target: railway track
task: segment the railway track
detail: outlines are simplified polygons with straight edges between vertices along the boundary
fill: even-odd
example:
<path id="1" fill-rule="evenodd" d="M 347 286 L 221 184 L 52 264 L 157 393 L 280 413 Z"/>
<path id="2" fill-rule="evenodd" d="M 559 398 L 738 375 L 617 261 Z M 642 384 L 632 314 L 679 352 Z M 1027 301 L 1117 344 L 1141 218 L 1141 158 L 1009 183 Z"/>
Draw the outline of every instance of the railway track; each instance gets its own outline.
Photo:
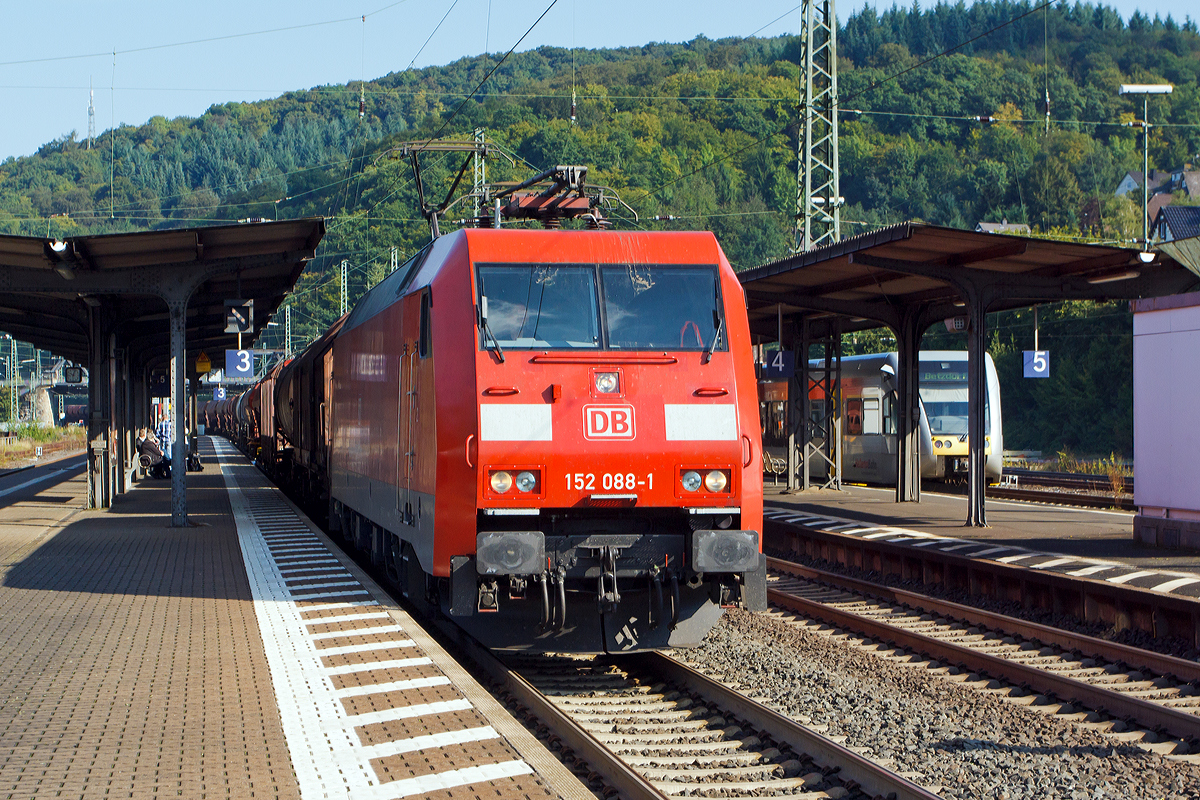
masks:
<path id="1" fill-rule="evenodd" d="M 1110 493 L 1106 495 L 1065 491 L 1057 491 L 1051 488 L 1036 489 L 995 485 L 987 487 L 986 497 L 1031 502 L 1050 503 L 1089 508 L 1136 510 L 1132 496 L 1126 495 L 1115 497 Z"/>
<path id="2" fill-rule="evenodd" d="M 999 694 L 1048 714 L 1058 714 L 1159 754 L 1181 756 L 1200 752 L 1200 664 L 815 569 L 769 557 L 769 599 L 773 605 L 827 625 L 835 631 L 865 637 L 858 645 L 885 658 L 939 670 L 947 677 Z"/>
<path id="3" fill-rule="evenodd" d="M 1083 473 L 1056 472 L 1010 467 L 1004 467 L 1004 474 L 1015 477 L 1019 483 L 1024 485 L 1076 489 L 1097 492 L 1113 492 L 1109 476 Z M 1125 477 L 1123 481 L 1123 490 L 1132 494 L 1134 485 L 1134 477 Z"/>
<path id="4" fill-rule="evenodd" d="M 937 795 L 900 775 L 808 727 L 662 654 L 650 653 L 621 658 L 577 656 L 509 656 L 503 661 L 454 629 L 445 628 L 490 679 L 529 713 L 532 723 L 543 728 L 592 773 L 627 800 L 650 800 L 676 796 L 846 798 L 894 797 L 898 800 L 933 800 Z"/>

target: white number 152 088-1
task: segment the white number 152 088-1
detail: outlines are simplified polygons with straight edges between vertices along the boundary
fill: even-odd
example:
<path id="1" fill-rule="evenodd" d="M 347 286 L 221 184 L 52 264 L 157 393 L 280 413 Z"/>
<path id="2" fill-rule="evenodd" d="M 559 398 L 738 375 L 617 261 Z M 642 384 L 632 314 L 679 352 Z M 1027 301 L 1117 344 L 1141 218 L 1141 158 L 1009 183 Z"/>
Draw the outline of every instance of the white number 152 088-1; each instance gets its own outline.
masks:
<path id="1" fill-rule="evenodd" d="M 597 478 L 599 478 L 599 488 L 605 491 L 621 490 L 628 491 L 644 488 L 653 489 L 653 474 L 649 473 L 642 477 L 634 473 L 604 473 L 598 476 L 594 473 L 567 473 L 566 478 L 566 485 L 568 490 L 587 491 L 594 491 L 597 487 Z"/>

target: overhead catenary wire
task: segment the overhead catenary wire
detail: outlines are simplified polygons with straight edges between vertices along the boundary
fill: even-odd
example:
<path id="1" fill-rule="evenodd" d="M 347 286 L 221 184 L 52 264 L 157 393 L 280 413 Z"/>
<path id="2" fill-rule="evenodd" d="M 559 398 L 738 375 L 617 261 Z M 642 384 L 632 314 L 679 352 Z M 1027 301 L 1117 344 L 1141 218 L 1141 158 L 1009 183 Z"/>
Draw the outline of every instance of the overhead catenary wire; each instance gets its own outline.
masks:
<path id="1" fill-rule="evenodd" d="M 432 39 L 458 3 L 460 0 L 453 0 L 450 6 L 424 42 L 413 57 L 405 71 L 411 70 L 417 59 Z"/>

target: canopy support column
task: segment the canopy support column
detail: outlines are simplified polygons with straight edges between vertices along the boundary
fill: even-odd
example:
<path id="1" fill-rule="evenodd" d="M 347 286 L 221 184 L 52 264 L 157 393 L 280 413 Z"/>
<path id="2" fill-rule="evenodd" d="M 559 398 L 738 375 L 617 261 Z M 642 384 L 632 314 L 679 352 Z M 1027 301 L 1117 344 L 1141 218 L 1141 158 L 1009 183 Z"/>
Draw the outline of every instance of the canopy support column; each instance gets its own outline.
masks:
<path id="1" fill-rule="evenodd" d="M 172 527 L 188 527 L 186 488 L 186 454 L 187 418 L 185 401 L 186 313 L 190 291 L 167 300 L 170 313 L 170 387 L 173 437 L 171 459 L 171 486 Z"/>
<path id="2" fill-rule="evenodd" d="M 966 526 L 987 527 L 985 506 L 986 478 L 986 432 L 985 421 L 986 382 L 986 304 L 983 291 L 972 286 L 965 294 L 970 313 L 967 338 L 968 342 L 968 508 Z"/>
<path id="3" fill-rule="evenodd" d="M 898 449 L 896 502 L 920 502 L 921 482 L 919 367 L 919 355 L 922 332 L 919 311 L 906 310 L 896 331 L 898 360 L 896 381 L 898 410 L 897 421 Z"/>
<path id="4" fill-rule="evenodd" d="M 87 429 L 88 485 L 87 508 L 108 508 L 112 503 L 112 488 L 110 477 L 109 417 L 111 409 L 110 385 L 106 361 L 109 328 L 108 315 L 102 308 L 89 308 L 88 325 L 88 365 L 90 378 L 88 386 L 89 399 Z"/>

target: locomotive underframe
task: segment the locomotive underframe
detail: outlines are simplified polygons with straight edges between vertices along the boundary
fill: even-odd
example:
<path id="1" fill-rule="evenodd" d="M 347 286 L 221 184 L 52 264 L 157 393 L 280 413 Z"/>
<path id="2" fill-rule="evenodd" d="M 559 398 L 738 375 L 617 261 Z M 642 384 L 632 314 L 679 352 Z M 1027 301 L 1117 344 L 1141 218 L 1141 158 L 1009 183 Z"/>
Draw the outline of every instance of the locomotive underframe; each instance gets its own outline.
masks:
<path id="1" fill-rule="evenodd" d="M 618 652 L 697 646 L 727 607 L 760 610 L 766 609 L 766 560 L 756 553 L 757 567 L 741 573 L 699 573 L 689 564 L 695 530 L 737 531 L 740 514 L 690 514 L 680 508 L 610 510 L 544 509 L 536 516 L 492 516 L 479 512 L 480 531 L 528 531 L 544 535 L 545 569 L 518 575 L 482 575 L 475 554 L 452 557 L 450 578 L 438 578 L 424 571 L 412 542 L 334 501 L 329 522 L 354 548 L 369 555 L 371 564 L 412 603 L 442 612 L 489 648 L 544 652 Z"/>
<path id="2" fill-rule="evenodd" d="M 723 511 L 715 514 L 691 513 L 681 507 L 633 510 L 543 509 L 535 516 L 478 515 L 480 535 L 504 532 L 527 532 L 540 540 L 545 568 L 535 573 L 491 575 L 472 555 L 454 560 L 445 611 L 492 648 L 620 652 L 635 649 L 696 646 L 725 607 L 766 610 L 765 559 L 755 552 L 755 567 L 743 572 L 699 573 L 691 562 L 696 532 L 740 534 L 740 514 Z M 502 612 L 506 625 L 496 626 L 488 616 Z M 757 551 L 758 533 L 750 532 Z"/>

